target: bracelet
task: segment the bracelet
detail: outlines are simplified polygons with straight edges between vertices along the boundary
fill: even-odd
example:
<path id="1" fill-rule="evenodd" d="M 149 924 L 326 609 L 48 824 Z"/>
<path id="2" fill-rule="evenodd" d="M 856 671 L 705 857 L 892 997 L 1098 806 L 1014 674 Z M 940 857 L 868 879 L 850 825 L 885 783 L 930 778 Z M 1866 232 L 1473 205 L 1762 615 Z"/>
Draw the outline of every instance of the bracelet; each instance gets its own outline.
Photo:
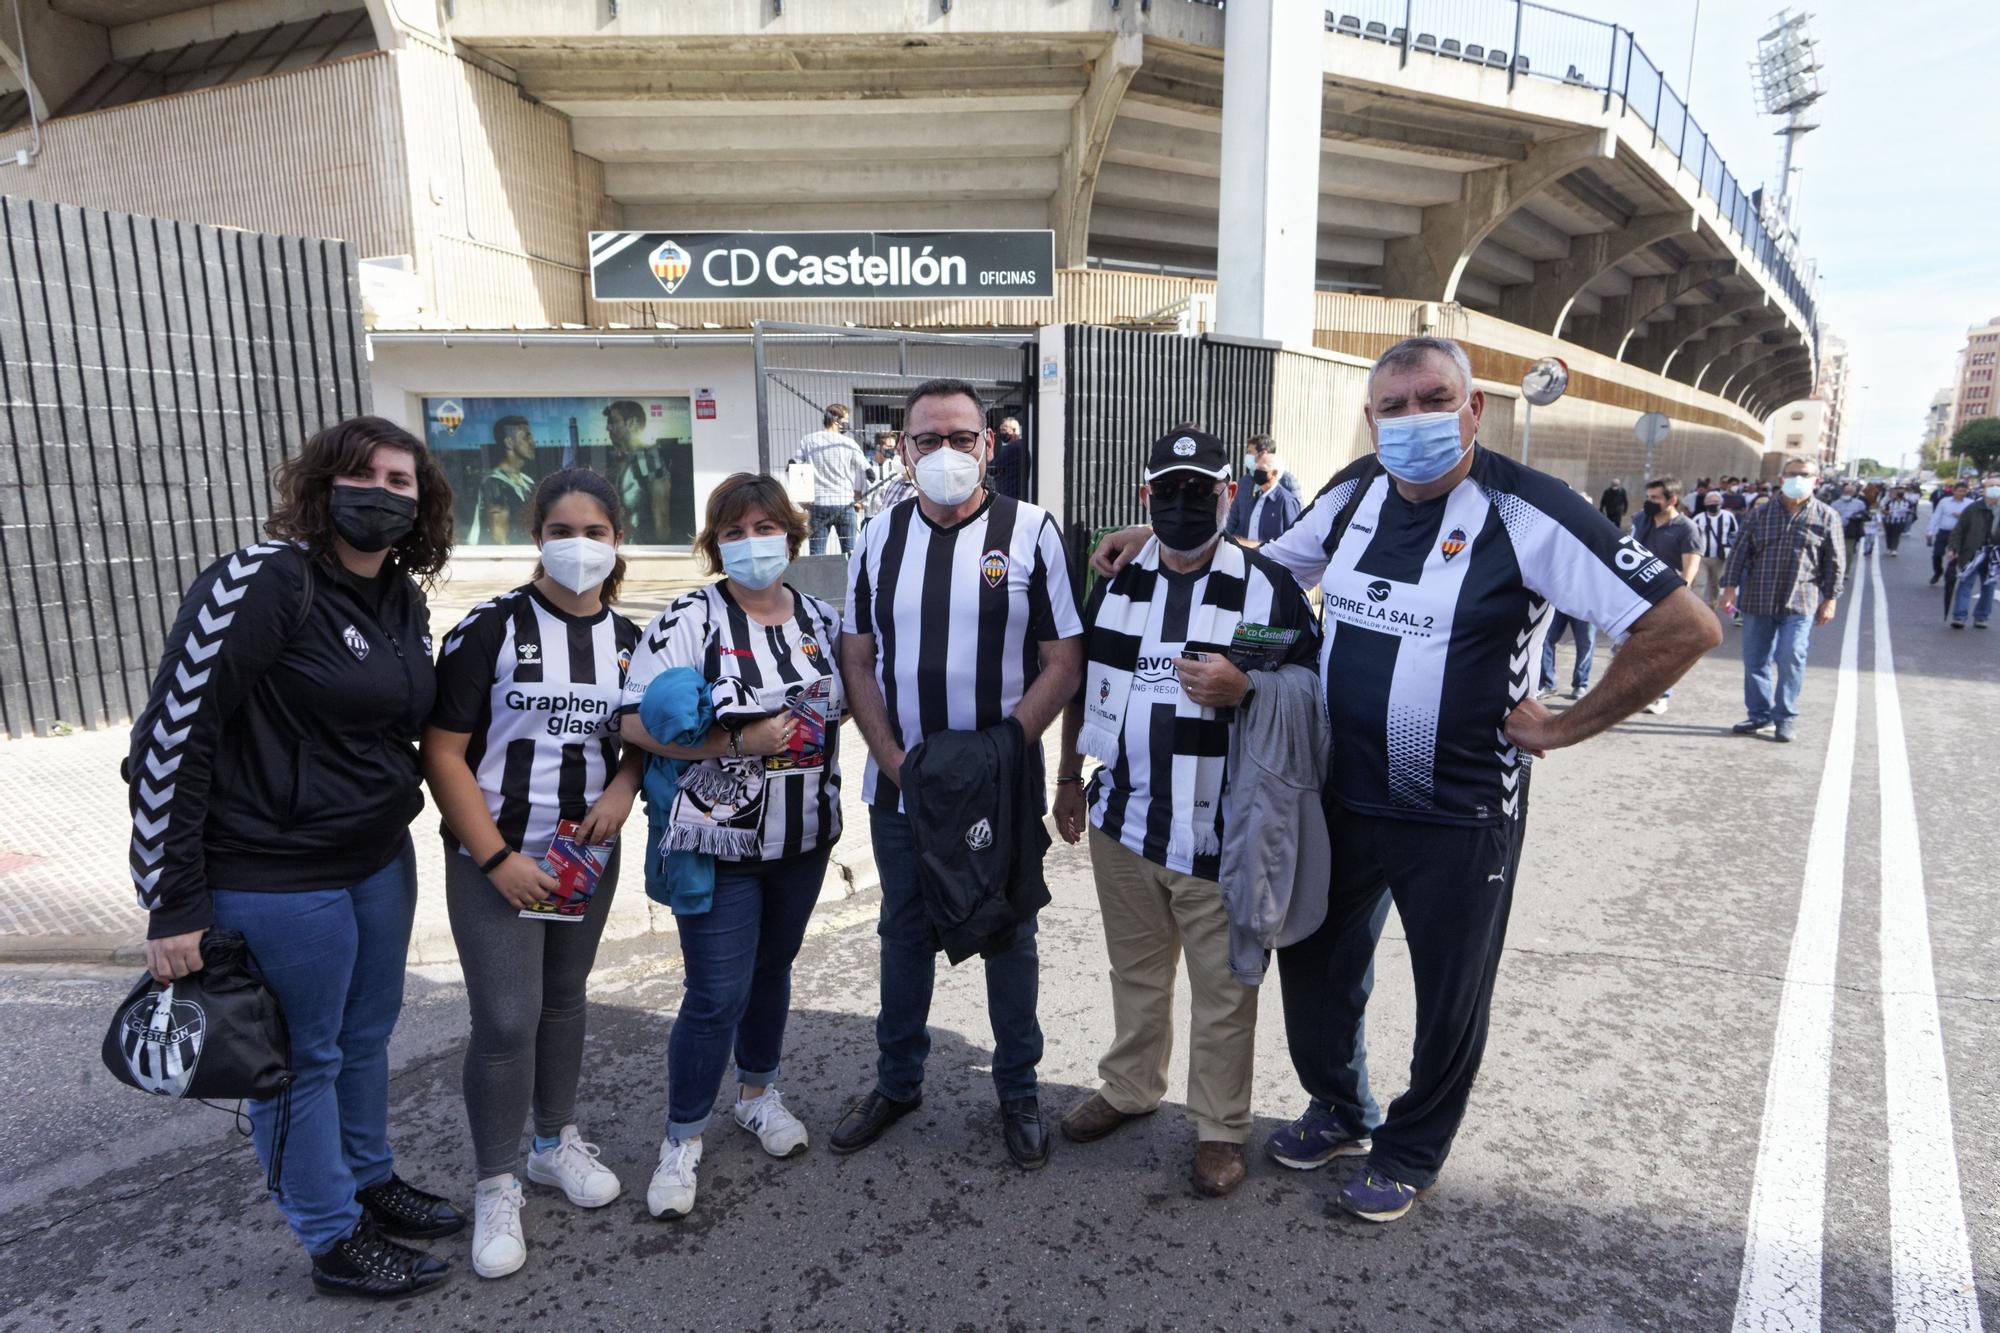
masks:
<path id="1" fill-rule="evenodd" d="M 513 848 L 504 846 L 479 866 L 481 873 L 489 874 L 513 854 Z"/>
<path id="2" fill-rule="evenodd" d="M 1058 775 L 1055 780 L 1057 785 L 1081 785 L 1084 781 L 1083 777 L 1080 775 L 1068 776 Z"/>

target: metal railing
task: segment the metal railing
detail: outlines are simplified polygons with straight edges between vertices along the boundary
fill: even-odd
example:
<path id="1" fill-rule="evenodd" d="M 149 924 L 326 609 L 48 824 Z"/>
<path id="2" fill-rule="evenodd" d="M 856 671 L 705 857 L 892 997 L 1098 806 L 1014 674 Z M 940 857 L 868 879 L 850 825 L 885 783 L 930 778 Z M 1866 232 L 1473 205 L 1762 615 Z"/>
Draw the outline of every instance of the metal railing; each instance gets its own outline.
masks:
<path id="1" fill-rule="evenodd" d="M 1814 294 L 1787 251 L 1767 228 L 1752 195 L 1743 188 L 1712 141 L 1629 29 L 1526 0 L 1342 0 L 1324 12 L 1327 31 L 1397 48 L 1405 65 L 1412 56 L 1462 61 L 1506 72 L 1510 90 L 1522 78 L 1537 78 L 1600 93 L 1607 111 L 1616 102 L 1622 115 L 1637 116 L 1654 143 L 1671 149 L 1678 165 L 1696 178 L 1699 194 L 1715 202 L 1721 216 L 1771 282 L 1791 300 L 1811 330 L 1817 331 Z"/>

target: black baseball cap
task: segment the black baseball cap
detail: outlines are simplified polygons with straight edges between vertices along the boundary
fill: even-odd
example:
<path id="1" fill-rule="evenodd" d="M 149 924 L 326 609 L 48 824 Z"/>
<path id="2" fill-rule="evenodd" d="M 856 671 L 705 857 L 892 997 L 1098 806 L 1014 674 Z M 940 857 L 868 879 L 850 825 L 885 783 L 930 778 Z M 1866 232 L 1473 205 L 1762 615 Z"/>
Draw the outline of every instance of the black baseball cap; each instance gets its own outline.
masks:
<path id="1" fill-rule="evenodd" d="M 1231 471 L 1229 452 L 1221 439 L 1202 431 L 1193 429 L 1177 429 L 1157 439 L 1150 447 L 1145 476 L 1147 482 L 1171 472 L 1186 471 L 1218 479 L 1227 479 Z"/>

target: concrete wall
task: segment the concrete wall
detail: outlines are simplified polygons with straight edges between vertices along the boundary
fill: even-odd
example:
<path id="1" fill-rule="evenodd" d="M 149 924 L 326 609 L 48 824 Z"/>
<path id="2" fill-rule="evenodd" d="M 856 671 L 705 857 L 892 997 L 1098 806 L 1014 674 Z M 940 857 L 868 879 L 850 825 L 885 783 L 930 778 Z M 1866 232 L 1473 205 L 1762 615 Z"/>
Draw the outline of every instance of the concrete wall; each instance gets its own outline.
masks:
<path id="1" fill-rule="evenodd" d="M 403 159 L 403 126 L 393 89 L 391 55 L 372 53 L 264 78 L 60 119 L 43 126 L 43 151 L 32 167 L 4 172 L 4 188 L 14 196 L 257 231 L 347 240 L 362 257 L 409 253 L 412 244 Z M 33 137 L 27 130 L 0 136 L 0 157 L 10 158 Z"/>

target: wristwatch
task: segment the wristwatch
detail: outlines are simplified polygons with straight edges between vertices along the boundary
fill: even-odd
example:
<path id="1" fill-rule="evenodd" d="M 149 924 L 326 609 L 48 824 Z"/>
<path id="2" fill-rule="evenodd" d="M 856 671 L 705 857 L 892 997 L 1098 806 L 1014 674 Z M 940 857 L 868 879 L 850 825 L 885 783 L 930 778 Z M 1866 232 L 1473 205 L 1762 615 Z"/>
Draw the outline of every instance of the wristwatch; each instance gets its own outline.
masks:
<path id="1" fill-rule="evenodd" d="M 741 741 L 742 726 L 738 724 L 726 726 L 729 737 L 729 758 L 742 758 Z"/>

